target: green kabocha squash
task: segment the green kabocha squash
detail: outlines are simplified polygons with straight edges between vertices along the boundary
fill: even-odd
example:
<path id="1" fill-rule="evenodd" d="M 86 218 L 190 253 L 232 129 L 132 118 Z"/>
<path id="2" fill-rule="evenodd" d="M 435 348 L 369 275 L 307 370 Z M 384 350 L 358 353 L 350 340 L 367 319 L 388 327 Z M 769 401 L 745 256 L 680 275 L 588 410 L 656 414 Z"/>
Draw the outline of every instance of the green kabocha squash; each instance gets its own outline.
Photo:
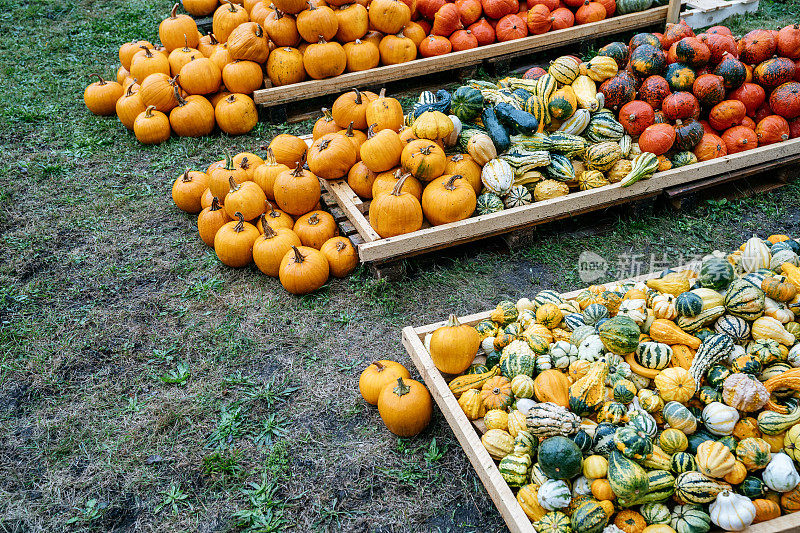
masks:
<path id="1" fill-rule="evenodd" d="M 450 112 L 462 121 L 467 123 L 472 122 L 479 116 L 483 108 L 484 102 L 484 98 L 482 94 L 479 90 L 469 86 L 461 86 L 453 94 L 450 106 Z"/>
<path id="2" fill-rule="evenodd" d="M 738 487 L 739 492 L 745 496 L 752 499 L 763 498 L 768 493 L 768 488 L 764 482 L 759 477 L 752 475 L 748 475 Z"/>
<path id="3" fill-rule="evenodd" d="M 479 215 L 483 215 L 498 212 L 505 209 L 504 203 L 500 196 L 492 192 L 487 191 L 480 194 L 477 199 L 476 206 L 476 213 Z"/>
<path id="4" fill-rule="evenodd" d="M 696 75 L 693 69 L 687 65 L 680 63 L 674 63 L 667 65 L 664 76 L 667 79 L 671 92 L 686 91 L 691 92 L 695 81 Z"/>
<path id="5" fill-rule="evenodd" d="M 539 465 L 545 475 L 552 479 L 570 479 L 578 475 L 582 469 L 582 454 L 576 443 L 572 440 L 566 437 L 558 435 L 546 439 L 540 443 L 537 457 Z"/>
<path id="6" fill-rule="evenodd" d="M 718 291 L 724 289 L 730 285 L 734 278 L 734 269 L 732 264 L 725 260 L 717 257 L 712 257 L 703 260 L 701 266 L 698 279 L 701 286 L 705 287 Z"/>
<path id="7" fill-rule="evenodd" d="M 689 292 L 685 292 L 678 295 L 675 302 L 675 307 L 679 316 L 686 317 L 695 317 L 699 315 L 703 309 L 703 301 L 701 297 L 695 293 Z"/>
<path id="8" fill-rule="evenodd" d="M 598 333 L 606 349 L 611 352 L 618 355 L 626 355 L 634 352 L 639 344 L 640 329 L 636 322 L 630 318 L 623 316 L 617 316 L 607 320 L 601 324 L 598 329 Z"/>
<path id="9" fill-rule="evenodd" d="M 602 47 L 596 54 L 600 56 L 612 57 L 617 63 L 618 69 L 623 70 L 627 63 L 629 55 L 629 50 L 627 45 L 622 42 L 612 42 Z"/>
<path id="10" fill-rule="evenodd" d="M 681 151 L 689 151 L 695 148 L 702 138 L 705 132 L 701 122 L 694 120 L 688 119 L 684 121 L 677 120 L 675 126 L 676 139 L 673 145 L 673 149 Z M 697 162 L 696 156 L 693 162 Z M 675 166 L 674 160 L 672 165 Z M 690 164 L 684 162 L 682 164 Z M 684 158 L 689 157 L 684 155 Z"/>

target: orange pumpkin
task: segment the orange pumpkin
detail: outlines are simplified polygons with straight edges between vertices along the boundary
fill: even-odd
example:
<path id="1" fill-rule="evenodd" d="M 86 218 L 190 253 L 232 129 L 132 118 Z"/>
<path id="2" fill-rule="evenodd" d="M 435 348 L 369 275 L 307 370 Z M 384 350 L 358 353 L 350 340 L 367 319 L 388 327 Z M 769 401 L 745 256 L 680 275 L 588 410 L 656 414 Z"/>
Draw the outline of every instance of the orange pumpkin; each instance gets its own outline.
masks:
<path id="1" fill-rule="evenodd" d="M 647 127 L 639 137 L 639 146 L 643 152 L 650 152 L 656 155 L 660 155 L 665 153 L 671 149 L 675 139 L 675 131 L 674 127 L 668 124 L 654 124 Z"/>
<path id="2" fill-rule="evenodd" d="M 331 238 L 324 243 L 320 249 L 322 253 L 328 261 L 331 275 L 341 278 L 350 274 L 357 266 L 359 262 L 359 257 L 357 252 L 351 241 L 346 237 L 339 236 Z"/>
<path id="3" fill-rule="evenodd" d="M 761 120 L 756 126 L 755 130 L 759 146 L 763 146 L 788 140 L 790 136 L 790 129 L 788 121 L 783 117 L 776 115 L 771 115 Z"/>
<path id="4" fill-rule="evenodd" d="M 425 386 L 416 381 L 399 377 L 396 386 L 386 385 L 381 392 L 378 399 L 378 407 L 379 413 L 384 423 L 391 432 L 402 437 L 411 437 L 416 435 L 426 428 L 432 415 L 432 403 L 430 395 Z"/>
<path id="5" fill-rule="evenodd" d="M 724 141 L 728 155 L 756 148 L 758 145 L 758 139 L 756 133 L 751 129 L 744 126 L 735 126 L 726 130 L 722 135 L 722 140 Z"/>
<path id="6" fill-rule="evenodd" d="M 397 362 L 389 360 L 382 360 L 371 363 L 361 374 L 359 380 L 359 390 L 362 396 L 369 404 L 373 405 L 377 404 L 380 393 L 385 386 L 391 383 L 396 383 L 398 378 L 410 378 L 410 373 L 403 365 Z"/>

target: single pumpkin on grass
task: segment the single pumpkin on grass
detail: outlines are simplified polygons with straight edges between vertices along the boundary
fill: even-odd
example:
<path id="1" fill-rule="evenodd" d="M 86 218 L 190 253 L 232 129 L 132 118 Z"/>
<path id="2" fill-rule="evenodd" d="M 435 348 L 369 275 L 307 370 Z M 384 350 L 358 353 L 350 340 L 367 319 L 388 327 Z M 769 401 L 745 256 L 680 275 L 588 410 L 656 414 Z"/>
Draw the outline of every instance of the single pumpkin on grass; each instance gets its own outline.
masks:
<path id="1" fill-rule="evenodd" d="M 221 206 L 217 197 L 213 197 L 210 206 L 203 209 L 198 216 L 198 230 L 202 240 L 207 245 L 213 247 L 216 234 L 225 224 L 231 220 L 222 206 Z"/>
<path id="2" fill-rule="evenodd" d="M 426 428 L 430 421 L 432 413 L 432 403 L 430 394 L 422 383 L 408 378 L 398 377 L 395 384 L 386 384 L 379 395 L 377 404 L 379 413 L 386 427 L 393 433 L 402 437 L 411 437 L 417 435 Z"/>
<path id="3" fill-rule="evenodd" d="M 107 81 L 98 75 L 94 75 L 98 78 L 98 81 L 91 84 L 84 90 L 84 101 L 88 109 L 94 114 L 103 116 L 115 114 L 117 101 L 123 96 L 123 87 L 118 82 L 112 81 Z"/>
<path id="4" fill-rule="evenodd" d="M 293 229 L 300 239 L 303 245 L 319 250 L 325 242 L 334 237 L 339 233 L 333 216 L 324 211 L 316 210 L 299 217 L 296 221 Z"/>
<path id="5" fill-rule="evenodd" d="M 279 279 L 284 288 L 289 292 L 296 295 L 304 295 L 317 290 L 327 282 L 329 275 L 329 266 L 326 258 L 320 251 L 309 247 L 292 245 L 291 249 L 286 254 L 279 265 Z"/>
<path id="6" fill-rule="evenodd" d="M 208 187 L 209 180 L 208 176 L 205 172 L 193 171 L 187 170 L 175 180 L 172 189 L 172 198 L 178 208 L 188 213 L 198 213 L 202 210 L 201 199 L 203 193 Z"/>
<path id="7" fill-rule="evenodd" d="M 371 405 L 377 405 L 380 394 L 384 387 L 390 384 L 396 384 L 397 378 L 402 378 L 406 379 L 410 378 L 410 373 L 403 365 L 397 362 L 389 360 L 381 360 L 371 363 L 361 374 L 359 380 L 359 390 L 363 398 Z"/>
<path id="8" fill-rule="evenodd" d="M 475 358 L 480 344 L 480 337 L 474 327 L 460 324 L 456 316 L 451 314 L 446 324 L 433 332 L 430 339 L 429 350 L 434 364 L 441 372 L 449 374 L 458 374 L 466 370 Z"/>
<path id="9" fill-rule="evenodd" d="M 337 236 L 329 239 L 323 244 L 320 250 L 328 261 L 331 275 L 341 278 L 345 277 L 351 273 L 356 267 L 359 261 L 358 253 L 350 240 L 347 237 Z"/>

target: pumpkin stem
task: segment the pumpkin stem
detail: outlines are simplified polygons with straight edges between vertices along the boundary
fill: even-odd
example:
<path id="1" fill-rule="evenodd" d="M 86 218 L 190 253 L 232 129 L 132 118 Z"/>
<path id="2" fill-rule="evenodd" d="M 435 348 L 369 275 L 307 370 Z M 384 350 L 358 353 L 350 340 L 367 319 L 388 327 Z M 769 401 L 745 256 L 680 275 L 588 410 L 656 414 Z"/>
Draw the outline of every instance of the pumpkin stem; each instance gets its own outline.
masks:
<path id="1" fill-rule="evenodd" d="M 229 189 L 229 194 L 237 191 L 240 189 L 240 185 L 234 180 L 233 176 L 229 176 L 228 181 L 229 181 L 230 191 Z"/>
<path id="2" fill-rule="evenodd" d="M 176 19 L 177 17 L 177 11 L 179 4 L 180 3 L 175 3 L 173 7 L 172 8 L 170 15 L 170 19 Z"/>
<path id="3" fill-rule="evenodd" d="M 445 326 L 446 327 L 458 327 L 461 325 L 456 315 L 451 313 Z"/>
<path id="4" fill-rule="evenodd" d="M 385 365 L 384 365 L 379 361 L 373 361 L 372 364 L 373 365 L 376 367 L 379 372 L 383 371 L 385 369 Z"/>
<path id="5" fill-rule="evenodd" d="M 235 170 L 235 166 L 233 162 L 232 156 L 230 154 L 226 154 L 225 159 L 225 164 L 223 168 L 226 170 Z"/>
<path id="6" fill-rule="evenodd" d="M 236 8 L 231 0 L 222 0 L 222 2 L 230 4 L 229 5 L 229 11 L 233 13 L 237 12 L 237 8 Z"/>
<path id="7" fill-rule="evenodd" d="M 337 252 L 341 253 L 342 251 L 346 249 L 347 245 L 342 241 L 341 240 L 337 240 L 336 248 Z"/>
<path id="8" fill-rule="evenodd" d="M 322 139 L 318 147 L 318 151 L 320 152 L 328 148 L 329 145 L 331 141 L 330 139 Z"/>
<path id="9" fill-rule="evenodd" d="M 275 11 L 276 13 L 276 20 L 282 18 L 284 15 L 285 14 L 281 11 L 276 9 Z"/>
<path id="10" fill-rule="evenodd" d="M 356 104 L 361 105 L 362 103 L 362 99 L 360 91 L 356 88 L 353 88 L 354 93 L 355 91 L 356 96 L 354 100 L 354 101 Z"/>
<path id="11" fill-rule="evenodd" d="M 368 127 L 367 134 L 367 138 L 370 139 L 374 137 L 375 135 L 374 127 L 378 124 L 370 124 Z"/>
<path id="12" fill-rule="evenodd" d="M 385 98 L 385 94 L 386 90 L 385 87 L 382 87 L 379 93 L 378 97 L 381 98 Z"/>
<path id="13" fill-rule="evenodd" d="M 251 165 L 250 164 L 248 160 L 247 156 L 244 156 L 241 161 L 239 165 L 241 169 L 245 170 L 249 169 Z"/>
<path id="14" fill-rule="evenodd" d="M 241 212 L 237 211 L 234 215 L 239 219 L 238 221 L 234 227 L 234 231 L 238 233 L 243 231 L 244 229 L 244 220 L 243 216 Z"/>
<path id="15" fill-rule="evenodd" d="M 397 386 L 393 388 L 393 391 L 396 395 L 401 397 L 410 392 L 410 387 L 405 384 L 402 377 L 398 377 L 397 382 Z"/>
<path id="16" fill-rule="evenodd" d="M 180 107 L 186 106 L 187 102 L 181 95 L 178 86 L 174 86 L 174 92 L 175 98 L 178 103 Z"/>
<path id="17" fill-rule="evenodd" d="M 317 44 L 327 44 L 327 41 L 325 40 L 323 35 L 319 35 L 319 39 Z"/>
<path id="18" fill-rule="evenodd" d="M 281 214 L 275 210 L 273 205 L 269 200 L 265 200 L 266 205 L 268 210 L 268 215 L 273 218 L 278 218 L 282 215 Z"/>
<path id="19" fill-rule="evenodd" d="M 297 177 L 301 176 L 303 172 L 302 171 L 303 160 L 301 159 L 297 164 L 295 168 L 292 172 L 293 176 Z"/>
<path id="20" fill-rule="evenodd" d="M 259 23 L 256 23 L 256 28 L 255 33 L 256 37 L 261 38 L 263 35 L 263 29 Z"/>
<path id="21" fill-rule="evenodd" d="M 145 56 L 152 59 L 153 55 L 151 51 L 150 48 L 145 45 L 140 45 L 139 47 L 145 50 Z"/>
<path id="22" fill-rule="evenodd" d="M 462 179 L 464 177 L 461 175 L 455 174 L 457 175 L 452 175 L 444 186 L 444 188 L 451 191 L 456 189 L 455 185 L 455 181 L 458 179 Z"/>
<path id="23" fill-rule="evenodd" d="M 219 203 L 219 199 L 215 196 L 212 198 L 212 202 L 210 207 L 210 211 L 216 211 L 222 208 Z"/>
<path id="24" fill-rule="evenodd" d="M 219 44 L 219 42 L 216 38 L 214 34 L 212 32 L 208 32 L 208 35 L 210 39 L 210 43 L 211 45 L 215 45 Z"/>
<path id="25" fill-rule="evenodd" d="M 97 83 L 102 86 L 107 84 L 107 81 L 102 77 L 98 74 L 95 73 L 91 75 L 94 76 L 98 78 L 99 80 Z"/>
<path id="26" fill-rule="evenodd" d="M 292 248 L 294 252 L 294 257 L 295 263 L 303 263 L 305 260 L 305 256 L 303 256 L 298 248 L 294 245 L 292 245 Z"/>
<path id="27" fill-rule="evenodd" d="M 226 98 L 225 101 L 225 102 L 229 103 L 233 104 L 232 103 L 236 102 L 236 99 L 234 94 L 232 94 Z"/>
<path id="28" fill-rule="evenodd" d="M 432 149 L 432 145 L 430 144 L 428 145 L 427 145 L 420 150 L 420 153 L 424 155 L 428 155 L 430 154 Z"/>
<path id="29" fill-rule="evenodd" d="M 391 194 L 395 196 L 399 196 L 400 195 L 402 191 L 401 190 L 403 185 L 406 180 L 410 175 L 411 174 L 405 174 L 397 181 L 391 193 Z"/>
<path id="30" fill-rule="evenodd" d="M 272 227 L 267 224 L 266 214 L 262 214 L 260 218 L 261 220 L 264 231 L 263 235 L 265 240 L 277 236 L 277 234 Z"/>
<path id="31" fill-rule="evenodd" d="M 323 115 L 323 119 L 327 122 L 329 122 L 333 121 L 333 118 L 331 114 L 329 109 L 325 107 L 324 106 L 321 110 Z"/>
<path id="32" fill-rule="evenodd" d="M 151 118 L 154 116 L 153 115 L 152 111 L 157 108 L 155 107 L 157 106 L 151 105 L 146 108 L 145 115 L 146 118 Z"/>
<path id="33" fill-rule="evenodd" d="M 349 137 L 353 137 L 354 135 L 353 131 L 354 121 L 351 121 L 346 130 L 345 135 Z"/>
<path id="34" fill-rule="evenodd" d="M 318 225 L 321 221 L 320 220 L 317 212 L 315 212 L 309 217 L 308 222 L 308 224 L 314 226 L 314 225 Z"/>
<path id="35" fill-rule="evenodd" d="M 277 161 L 275 159 L 274 153 L 271 147 L 267 147 L 266 150 L 266 158 L 265 163 L 269 165 L 277 165 Z"/>
<path id="36" fill-rule="evenodd" d="M 461 154 L 455 154 L 449 159 L 453 162 L 458 162 L 464 159 L 463 155 Z"/>
<path id="37" fill-rule="evenodd" d="M 190 47 L 188 47 L 188 38 L 186 34 L 185 33 L 183 34 L 184 38 L 184 43 L 185 43 L 183 51 L 188 52 L 190 52 Z"/>
<path id="38" fill-rule="evenodd" d="M 183 183 L 187 183 L 192 181 L 192 178 L 189 173 L 189 172 L 188 168 L 183 174 L 182 177 L 182 181 Z"/>
<path id="39" fill-rule="evenodd" d="M 132 96 L 133 92 L 133 87 L 134 83 L 132 83 L 127 87 L 125 96 L 128 97 Z"/>

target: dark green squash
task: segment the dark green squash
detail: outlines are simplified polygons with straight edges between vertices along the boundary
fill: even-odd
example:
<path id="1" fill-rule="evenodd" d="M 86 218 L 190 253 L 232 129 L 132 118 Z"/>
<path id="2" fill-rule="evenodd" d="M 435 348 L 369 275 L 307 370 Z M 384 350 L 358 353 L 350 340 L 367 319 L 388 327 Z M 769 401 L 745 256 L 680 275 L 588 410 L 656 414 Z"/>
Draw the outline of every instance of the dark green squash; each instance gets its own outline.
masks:
<path id="1" fill-rule="evenodd" d="M 572 440 L 566 437 L 560 436 L 554 436 L 545 439 L 540 444 L 538 452 L 538 463 L 543 473 L 551 479 L 570 479 L 576 476 L 581 472 L 582 466 L 582 454 L 577 444 Z"/>
<path id="2" fill-rule="evenodd" d="M 469 86 L 460 86 L 453 94 L 450 106 L 451 113 L 460 119 L 464 123 L 471 122 L 479 116 L 484 104 L 484 98 L 482 94 L 479 90 Z"/>
<path id="3" fill-rule="evenodd" d="M 622 107 L 625 103 L 632 101 L 636 95 L 635 87 L 633 82 L 625 76 L 620 74 L 606 80 L 600 85 L 599 90 L 604 96 L 605 102 L 605 106 L 609 109 L 617 110 Z"/>
<path id="4" fill-rule="evenodd" d="M 728 54 L 726 54 L 723 60 L 718 64 L 713 73 L 718 76 L 722 77 L 725 88 L 730 91 L 738 88 L 745 82 L 747 74 L 745 64 Z"/>
<path id="5" fill-rule="evenodd" d="M 486 106 L 481 114 L 482 122 L 494 144 L 497 149 L 498 154 L 506 151 L 510 145 L 510 137 L 508 132 L 498 119 L 495 111 L 494 106 Z"/>
<path id="6" fill-rule="evenodd" d="M 631 56 L 630 63 L 635 74 L 641 78 L 645 78 L 652 75 L 660 75 L 664 71 L 666 64 L 666 56 L 661 48 L 647 44 L 643 44 L 632 51 Z"/>
<path id="7" fill-rule="evenodd" d="M 704 128 L 700 122 L 692 119 L 677 120 L 674 127 L 676 136 L 673 148 L 682 151 L 689 151 L 694 149 L 701 140 L 704 133 Z"/>
<path id="8" fill-rule="evenodd" d="M 661 48 L 662 46 L 660 39 L 652 33 L 638 33 L 633 36 L 630 41 L 629 46 L 630 50 L 632 51 L 639 46 L 646 44 L 656 47 Z"/>
<path id="9" fill-rule="evenodd" d="M 624 69 L 627 64 L 629 56 L 629 50 L 627 45 L 622 42 L 612 42 L 602 47 L 597 53 L 597 55 L 609 57 L 613 58 L 616 62 L 619 70 Z"/>
<path id="10" fill-rule="evenodd" d="M 539 121 L 531 113 L 518 109 L 507 103 L 498 103 L 495 107 L 495 113 L 499 121 L 508 128 L 518 133 L 525 135 L 530 135 L 536 132 L 539 125 Z"/>

